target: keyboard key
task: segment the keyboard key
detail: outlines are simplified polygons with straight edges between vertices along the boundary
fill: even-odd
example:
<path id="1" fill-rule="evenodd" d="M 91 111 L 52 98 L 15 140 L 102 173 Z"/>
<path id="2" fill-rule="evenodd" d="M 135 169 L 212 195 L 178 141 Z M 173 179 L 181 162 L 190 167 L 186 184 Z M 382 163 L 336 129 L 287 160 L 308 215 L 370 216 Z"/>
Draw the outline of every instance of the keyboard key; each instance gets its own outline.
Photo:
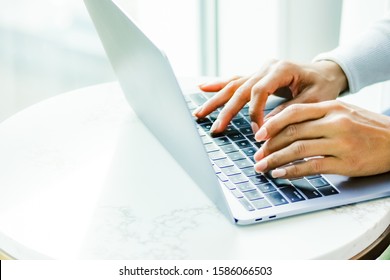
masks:
<path id="1" fill-rule="evenodd" d="M 206 135 L 202 135 L 204 136 L 201 136 L 201 141 L 202 139 L 203 144 L 207 144 L 212 143 L 212 141 L 210 137 Z"/>
<path id="2" fill-rule="evenodd" d="M 198 132 L 201 137 L 207 135 L 204 130 L 200 127 L 196 128 L 198 129 Z"/>
<path id="3" fill-rule="evenodd" d="M 223 173 L 220 173 L 216 174 L 220 181 L 224 182 L 228 181 L 228 177 L 224 174 Z"/>
<path id="4" fill-rule="evenodd" d="M 268 183 L 268 182 L 267 178 L 262 175 L 259 174 L 259 175 L 249 177 L 250 180 L 256 185 L 267 183 Z"/>
<path id="5" fill-rule="evenodd" d="M 260 194 L 260 192 L 255 189 L 256 190 L 252 190 L 250 191 L 244 192 L 244 196 L 249 200 L 251 201 L 254 200 L 259 199 L 264 197 Z"/>
<path id="6" fill-rule="evenodd" d="M 233 164 L 231 160 L 227 158 L 223 158 L 225 159 L 219 159 L 214 161 L 215 164 L 220 168 L 222 168 L 228 166 L 232 166 Z"/>
<path id="7" fill-rule="evenodd" d="M 221 173 L 220 168 L 218 167 L 214 164 L 212 164 L 212 166 L 214 170 L 214 171 L 216 174 Z"/>
<path id="8" fill-rule="evenodd" d="M 310 182 L 313 186 L 317 188 L 329 185 L 329 184 L 325 179 L 321 177 L 321 178 L 314 179 L 310 180 Z"/>
<path id="9" fill-rule="evenodd" d="M 322 196 L 307 180 L 303 179 L 301 179 L 297 180 L 291 181 L 292 184 L 309 199 L 317 198 Z"/>
<path id="10" fill-rule="evenodd" d="M 224 132 L 227 136 L 229 134 L 232 133 L 239 133 L 239 132 L 234 126 L 230 124 L 231 125 L 228 125 Z"/>
<path id="11" fill-rule="evenodd" d="M 251 147 L 252 147 L 251 143 L 248 140 L 244 139 L 245 140 L 240 140 L 235 142 L 235 143 L 239 148 L 240 146 L 240 149 Z"/>
<path id="12" fill-rule="evenodd" d="M 234 118 L 232 121 L 233 124 L 239 128 L 244 127 L 250 126 L 249 125 L 248 121 L 247 121 L 243 118 Z"/>
<path id="13" fill-rule="evenodd" d="M 200 93 L 193 93 L 195 94 L 190 94 L 190 97 L 195 104 L 199 106 L 206 102 L 207 101 L 206 97 L 205 97 Z"/>
<path id="14" fill-rule="evenodd" d="M 266 208 L 271 207 L 271 205 L 266 199 L 262 198 L 260 199 L 259 199 L 251 201 L 251 202 L 256 209 L 262 209 Z"/>
<path id="15" fill-rule="evenodd" d="M 230 190 L 236 189 L 235 185 L 229 181 L 222 183 Z"/>
<path id="16" fill-rule="evenodd" d="M 241 133 L 237 132 L 232 132 L 226 135 L 231 139 L 231 140 L 235 142 L 235 141 L 244 140 L 245 138 Z"/>
<path id="17" fill-rule="evenodd" d="M 318 191 L 320 191 L 322 195 L 327 196 L 337 194 L 339 193 L 335 188 L 329 185 L 327 186 L 318 188 Z"/>
<path id="18" fill-rule="evenodd" d="M 230 166 L 222 168 L 221 167 L 221 172 L 222 172 L 226 175 L 228 176 L 238 174 L 242 173 L 241 172 L 236 166 Z"/>
<path id="19" fill-rule="evenodd" d="M 246 148 L 242 149 L 242 153 L 243 152 L 250 158 L 252 158 L 256 152 L 256 149 L 252 147 L 248 147 L 250 148 Z"/>
<path id="20" fill-rule="evenodd" d="M 257 142 L 257 139 L 256 141 L 254 134 L 253 133 L 251 134 L 246 135 L 246 136 L 252 144 L 253 143 Z"/>
<path id="21" fill-rule="evenodd" d="M 208 99 L 212 98 L 216 93 L 214 92 L 202 92 L 202 96 L 203 95 Z"/>
<path id="22" fill-rule="evenodd" d="M 249 107 L 248 106 L 244 106 L 240 111 L 240 113 L 244 115 L 245 116 L 249 116 Z"/>
<path id="23" fill-rule="evenodd" d="M 241 133 L 245 135 L 249 135 L 253 133 L 252 128 L 249 126 L 245 126 L 240 128 L 239 129 L 239 130 Z"/>
<path id="24" fill-rule="evenodd" d="M 244 197 L 242 193 L 237 189 L 235 189 L 231 190 L 231 191 L 235 197 L 239 198 L 243 198 Z"/>
<path id="25" fill-rule="evenodd" d="M 266 183 L 264 184 L 256 185 L 256 186 L 261 192 L 265 193 L 269 192 L 274 191 L 276 190 L 274 186 L 270 183 Z"/>
<path id="26" fill-rule="evenodd" d="M 249 211 L 254 211 L 255 209 L 246 199 L 242 198 L 243 199 L 239 199 L 239 200 L 241 203 L 245 208 L 246 209 Z"/>
<path id="27" fill-rule="evenodd" d="M 275 192 L 266 193 L 265 195 L 270 202 L 275 206 L 280 205 L 287 204 L 288 202 L 279 192 L 275 191 Z"/>
<path id="28" fill-rule="evenodd" d="M 212 125 L 211 121 L 210 123 L 201 123 L 200 125 L 206 132 L 210 131 Z"/>
<path id="29" fill-rule="evenodd" d="M 220 146 L 220 148 L 226 153 L 230 153 L 239 151 L 238 150 L 238 149 L 235 145 L 231 144 L 227 144 L 229 145 Z"/>
<path id="30" fill-rule="evenodd" d="M 218 117 L 219 113 L 219 111 L 217 110 L 213 112 L 208 115 L 208 118 L 212 121 L 214 122 Z"/>
<path id="31" fill-rule="evenodd" d="M 249 182 L 245 182 L 237 184 L 236 183 L 236 187 L 242 191 L 243 192 L 256 189 L 254 185 Z"/>
<path id="32" fill-rule="evenodd" d="M 288 187 L 280 189 L 283 194 L 292 202 L 295 202 L 305 200 L 305 199 L 295 188 L 291 187 Z"/>
<path id="33" fill-rule="evenodd" d="M 243 160 L 238 160 L 233 163 L 237 166 L 237 167 L 241 169 L 249 167 L 252 167 L 253 170 L 253 165 L 250 161 L 246 159 L 241 159 Z"/>
<path id="34" fill-rule="evenodd" d="M 187 102 L 187 106 L 188 108 L 191 112 L 191 113 L 196 109 L 199 107 L 197 106 L 193 103 L 190 101 L 191 102 Z"/>
<path id="35" fill-rule="evenodd" d="M 229 178 L 234 184 L 243 183 L 241 182 L 246 182 L 248 181 L 247 177 L 242 174 L 239 174 L 235 175 L 229 176 Z"/>
<path id="36" fill-rule="evenodd" d="M 206 117 L 207 118 L 202 118 L 196 119 L 196 123 L 201 124 L 207 123 L 211 123 L 210 119 Z"/>
<path id="37" fill-rule="evenodd" d="M 258 175 L 258 174 L 254 169 L 252 164 L 251 167 L 249 167 L 241 169 L 242 172 L 248 177 Z"/>
<path id="38" fill-rule="evenodd" d="M 245 159 L 245 157 L 242 153 L 238 151 L 239 152 L 233 152 L 226 155 L 230 158 L 230 159 L 234 161 L 242 159 Z"/>
<path id="39" fill-rule="evenodd" d="M 255 142 L 251 144 L 255 145 L 257 148 L 259 148 L 265 143 L 263 142 Z"/>
<path id="40" fill-rule="evenodd" d="M 289 180 L 285 179 L 275 178 L 270 178 L 271 181 L 279 188 L 287 187 L 291 187 L 292 186 Z"/>
<path id="41" fill-rule="evenodd" d="M 210 144 L 205 144 L 204 146 L 206 150 L 209 154 L 209 152 L 219 151 L 219 147 L 216 144 L 212 143 L 208 143 Z"/>
<path id="42" fill-rule="evenodd" d="M 226 156 L 223 152 L 218 150 L 218 151 L 209 152 L 208 154 L 209 158 L 213 160 L 217 160 L 221 159 L 226 158 Z"/>
<path id="43" fill-rule="evenodd" d="M 221 146 L 226 145 L 231 143 L 229 139 L 226 137 L 225 136 L 221 137 L 213 138 L 214 143 L 218 145 L 219 146 Z"/>

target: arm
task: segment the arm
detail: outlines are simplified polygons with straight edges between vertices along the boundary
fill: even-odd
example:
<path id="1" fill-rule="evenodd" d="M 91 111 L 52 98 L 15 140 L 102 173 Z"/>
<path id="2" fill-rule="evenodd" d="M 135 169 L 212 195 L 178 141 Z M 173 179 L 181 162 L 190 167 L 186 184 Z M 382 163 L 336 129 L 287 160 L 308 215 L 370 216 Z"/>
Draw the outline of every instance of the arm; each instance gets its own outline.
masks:
<path id="1" fill-rule="evenodd" d="M 327 60 L 336 62 L 343 70 L 348 80 L 349 90 L 352 93 L 356 92 L 366 86 L 379 82 L 390 80 L 390 13 L 383 19 L 376 22 L 365 32 L 354 41 L 344 45 L 342 45 L 330 52 L 321 54 L 315 58 L 315 61 Z"/>
<path id="2" fill-rule="evenodd" d="M 291 178 L 296 178 L 309 175 L 320 174 L 339 174 L 349 176 L 365 176 L 383 173 L 390 171 L 390 117 L 368 111 L 364 109 L 338 101 L 334 100 L 312 104 L 296 104 L 287 108 L 281 113 L 275 116 L 265 123 L 256 136 L 258 140 L 266 140 L 265 144 L 258 150 L 254 157 L 257 162 L 255 166 L 256 171 L 261 172 L 271 171 L 272 177 Z M 302 162 L 304 158 L 308 159 Z"/>
<path id="3" fill-rule="evenodd" d="M 275 115 L 291 104 L 298 103 L 311 103 L 335 99 L 339 94 L 347 88 L 347 82 L 344 74 L 340 67 L 335 63 L 331 61 L 320 61 L 308 64 L 299 64 L 286 61 L 281 61 L 273 60 L 266 64 L 257 72 L 251 76 L 245 77 L 233 77 L 232 79 L 213 82 L 201 85 L 200 88 L 205 91 L 218 91 L 212 98 L 194 112 L 194 116 L 201 118 L 205 117 L 219 107 L 225 105 L 221 111 L 210 132 L 218 133 L 223 131 L 232 119 L 246 103 L 250 102 L 249 110 L 252 128 L 255 133 L 264 122 L 263 110 L 266 102 L 269 95 L 277 93 L 278 89 L 284 87 L 288 87 L 292 95 L 293 99 L 276 108 L 265 117 L 265 120 Z"/>

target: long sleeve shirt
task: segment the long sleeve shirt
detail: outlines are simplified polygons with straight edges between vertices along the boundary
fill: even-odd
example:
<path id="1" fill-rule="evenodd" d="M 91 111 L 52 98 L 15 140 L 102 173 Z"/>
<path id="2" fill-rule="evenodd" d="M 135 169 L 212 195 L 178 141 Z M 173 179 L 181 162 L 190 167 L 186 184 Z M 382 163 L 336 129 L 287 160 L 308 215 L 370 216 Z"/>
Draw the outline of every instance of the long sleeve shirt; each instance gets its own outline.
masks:
<path id="1" fill-rule="evenodd" d="M 357 39 L 347 44 L 341 45 L 332 51 L 318 55 L 314 60 L 330 60 L 336 62 L 343 70 L 347 78 L 349 87 L 348 91 L 352 93 L 356 92 L 366 86 L 379 82 L 390 80 L 390 12 L 385 18 L 376 22 L 372 25 Z"/>

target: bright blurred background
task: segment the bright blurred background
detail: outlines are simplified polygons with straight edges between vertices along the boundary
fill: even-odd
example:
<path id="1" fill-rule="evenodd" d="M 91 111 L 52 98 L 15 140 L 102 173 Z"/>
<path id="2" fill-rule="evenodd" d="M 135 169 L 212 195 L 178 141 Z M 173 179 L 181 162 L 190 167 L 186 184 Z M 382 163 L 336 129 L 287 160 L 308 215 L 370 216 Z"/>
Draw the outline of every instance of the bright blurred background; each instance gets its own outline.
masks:
<path id="1" fill-rule="evenodd" d="M 117 0 L 148 34 L 167 54 L 178 76 L 230 76 L 236 74 L 248 74 L 257 70 L 263 63 L 271 58 L 283 58 L 301 61 L 309 61 L 318 53 L 330 50 L 338 45 L 339 41 L 348 40 L 355 36 L 371 22 L 383 16 L 389 0 L 218 0 Z M 86 86 L 116 80 L 84 6 L 82 0 L 34 0 L 0 0 L 0 121 L 36 102 L 64 92 Z M 373 102 L 390 105 L 390 87 L 387 87 L 388 94 Z M 375 90 L 386 90 L 386 86 L 376 86 Z"/>

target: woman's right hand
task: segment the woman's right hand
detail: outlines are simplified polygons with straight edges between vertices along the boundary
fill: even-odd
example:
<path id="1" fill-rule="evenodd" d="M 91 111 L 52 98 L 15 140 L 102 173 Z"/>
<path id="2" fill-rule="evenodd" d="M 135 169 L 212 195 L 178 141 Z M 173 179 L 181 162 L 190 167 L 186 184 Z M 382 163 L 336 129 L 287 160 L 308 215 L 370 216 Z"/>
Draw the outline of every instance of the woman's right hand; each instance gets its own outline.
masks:
<path id="1" fill-rule="evenodd" d="M 335 99 L 342 91 L 346 90 L 348 86 L 346 77 L 339 65 L 331 61 L 320 61 L 308 64 L 298 64 L 285 61 L 279 61 L 273 60 L 264 66 L 257 72 L 251 76 L 243 77 L 236 76 L 230 79 L 218 81 L 210 82 L 200 85 L 200 89 L 207 92 L 218 92 L 193 113 L 195 117 L 202 118 L 224 105 L 211 129 L 211 133 L 218 133 L 223 132 L 231 120 L 242 108 L 246 103 L 250 102 L 249 107 L 249 111 L 252 129 L 255 134 L 264 122 L 263 112 L 268 96 L 276 93 L 280 88 L 288 87 L 291 93 L 292 99 L 277 107 L 266 116 L 267 119 L 275 115 L 291 104 L 300 103 L 312 103 Z"/>

